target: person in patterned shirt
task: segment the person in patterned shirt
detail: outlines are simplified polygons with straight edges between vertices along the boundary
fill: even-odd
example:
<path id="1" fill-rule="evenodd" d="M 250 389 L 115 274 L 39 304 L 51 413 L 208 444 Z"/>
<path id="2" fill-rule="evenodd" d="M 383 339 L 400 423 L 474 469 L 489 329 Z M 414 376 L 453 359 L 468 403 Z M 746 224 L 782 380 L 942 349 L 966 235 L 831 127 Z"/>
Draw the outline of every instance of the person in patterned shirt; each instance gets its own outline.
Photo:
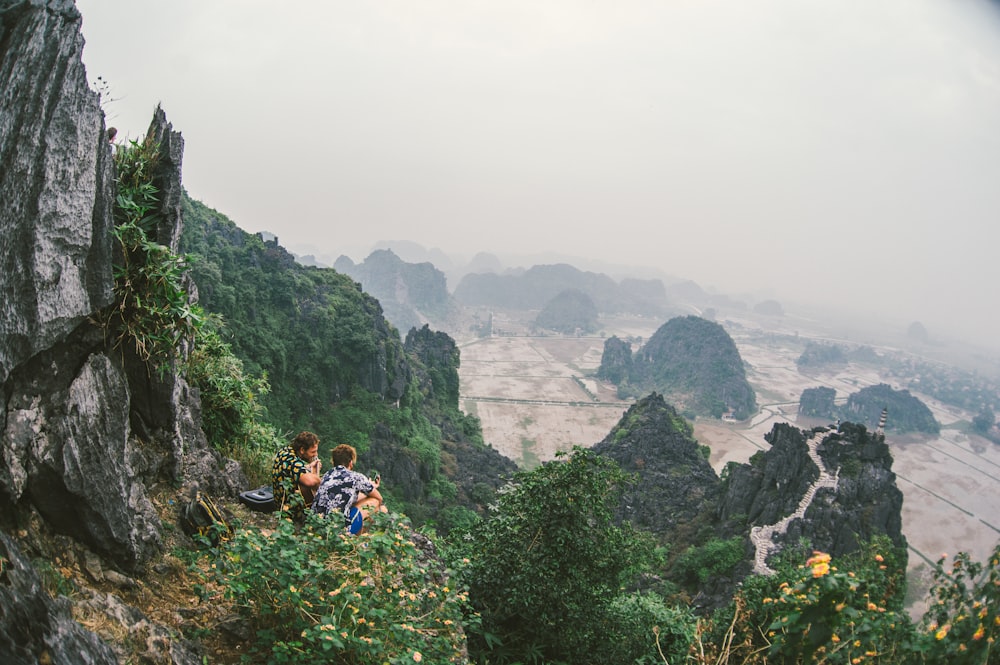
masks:
<path id="1" fill-rule="evenodd" d="M 312 504 L 317 489 L 320 483 L 319 473 L 322 465 L 318 457 L 319 438 L 313 432 L 303 431 L 296 436 L 291 443 L 278 451 L 275 456 L 272 467 L 272 489 L 275 501 L 280 511 L 293 519 L 300 519 L 304 514 L 305 508 Z"/>
<path id="2" fill-rule="evenodd" d="M 312 506 L 313 511 L 322 516 L 341 513 L 347 521 L 351 521 L 351 507 L 361 510 L 363 515 L 372 512 L 388 512 L 379 489 L 381 479 L 377 474 L 374 480 L 352 469 L 357 459 L 357 453 L 354 447 L 342 443 L 333 449 L 331 457 L 335 468 L 327 472 L 323 477 Z"/>

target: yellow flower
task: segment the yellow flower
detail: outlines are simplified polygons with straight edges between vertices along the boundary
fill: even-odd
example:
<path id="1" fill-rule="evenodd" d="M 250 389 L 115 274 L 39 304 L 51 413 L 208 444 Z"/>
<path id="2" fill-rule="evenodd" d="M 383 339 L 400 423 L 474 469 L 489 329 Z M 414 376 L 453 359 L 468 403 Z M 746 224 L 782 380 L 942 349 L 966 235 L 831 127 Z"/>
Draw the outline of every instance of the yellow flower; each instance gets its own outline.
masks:
<path id="1" fill-rule="evenodd" d="M 298 591 L 298 590 L 294 585 L 290 585 L 289 590 L 293 593 L 297 593 Z"/>
<path id="2" fill-rule="evenodd" d="M 422 661 L 422 654 L 419 652 L 414 652 L 413 657 L 414 662 L 418 662 L 418 663 Z"/>
<path id="3" fill-rule="evenodd" d="M 961 652 L 963 652 L 967 650 L 967 648 L 965 644 L 959 644 L 958 650 Z"/>
<path id="4" fill-rule="evenodd" d="M 449 587 L 445 586 L 442 590 L 444 593 L 448 593 L 450 591 Z"/>
<path id="5" fill-rule="evenodd" d="M 977 630 L 972 637 L 973 640 L 979 640 L 983 638 L 985 634 L 985 627 L 982 625 L 980 625 Z"/>
<path id="6" fill-rule="evenodd" d="M 813 565 L 812 577 L 817 578 L 821 577 L 827 574 L 830 570 L 829 564 L 825 563 L 818 563 L 818 564 Z"/>
<path id="7" fill-rule="evenodd" d="M 879 608 L 876 604 L 869 601 L 867 605 L 867 609 L 870 611 L 875 611 Z"/>
<path id="8" fill-rule="evenodd" d="M 821 564 L 828 564 L 831 559 L 830 555 L 828 554 L 817 551 L 814 551 L 812 557 L 806 561 L 807 565 L 811 566 L 815 566 Z"/>
<path id="9" fill-rule="evenodd" d="M 876 561 L 880 563 L 884 561 L 884 559 L 880 554 L 876 554 L 875 559 Z"/>
<path id="10" fill-rule="evenodd" d="M 839 643 L 841 640 L 838 635 L 834 634 L 830 638 L 833 643 Z"/>
<path id="11" fill-rule="evenodd" d="M 946 624 L 937 631 L 935 635 L 936 639 L 940 640 L 944 639 L 947 635 L 950 629 L 950 625 Z"/>

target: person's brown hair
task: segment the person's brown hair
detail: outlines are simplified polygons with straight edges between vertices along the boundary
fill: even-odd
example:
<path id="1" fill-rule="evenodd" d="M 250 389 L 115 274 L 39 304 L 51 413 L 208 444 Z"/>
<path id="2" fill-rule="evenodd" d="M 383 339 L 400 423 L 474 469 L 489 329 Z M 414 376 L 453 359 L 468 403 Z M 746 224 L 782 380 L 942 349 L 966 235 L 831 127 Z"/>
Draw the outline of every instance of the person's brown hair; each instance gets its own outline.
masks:
<path id="1" fill-rule="evenodd" d="M 350 463 L 356 462 L 357 458 L 357 453 L 355 448 L 347 444 L 341 444 L 332 449 L 331 458 L 334 465 L 348 467 Z"/>
<path id="2" fill-rule="evenodd" d="M 293 439 L 291 444 L 296 454 L 300 454 L 305 450 L 312 447 L 315 444 L 319 444 L 319 437 L 315 434 L 309 431 L 302 431 Z"/>

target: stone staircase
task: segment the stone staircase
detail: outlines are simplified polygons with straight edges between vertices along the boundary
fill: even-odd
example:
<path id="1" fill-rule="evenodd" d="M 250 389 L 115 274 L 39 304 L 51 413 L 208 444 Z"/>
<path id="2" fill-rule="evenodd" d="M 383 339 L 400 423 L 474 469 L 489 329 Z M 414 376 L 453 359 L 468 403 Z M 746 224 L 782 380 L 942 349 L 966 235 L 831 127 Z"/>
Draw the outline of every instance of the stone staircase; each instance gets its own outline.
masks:
<path id="1" fill-rule="evenodd" d="M 762 575 L 772 575 L 775 571 L 767 566 L 766 559 L 779 548 L 772 539 L 776 535 L 785 535 L 788 525 L 795 519 L 802 518 L 810 505 L 817 491 L 821 488 L 837 489 L 839 469 L 834 475 L 829 473 L 818 454 L 817 449 L 820 442 L 817 438 L 819 432 L 814 432 L 807 440 L 808 454 L 819 470 L 820 474 L 818 478 L 807 490 L 801 499 L 795 511 L 785 517 L 777 523 L 769 525 L 752 527 L 750 537 L 756 551 L 755 556 L 754 573 Z"/>

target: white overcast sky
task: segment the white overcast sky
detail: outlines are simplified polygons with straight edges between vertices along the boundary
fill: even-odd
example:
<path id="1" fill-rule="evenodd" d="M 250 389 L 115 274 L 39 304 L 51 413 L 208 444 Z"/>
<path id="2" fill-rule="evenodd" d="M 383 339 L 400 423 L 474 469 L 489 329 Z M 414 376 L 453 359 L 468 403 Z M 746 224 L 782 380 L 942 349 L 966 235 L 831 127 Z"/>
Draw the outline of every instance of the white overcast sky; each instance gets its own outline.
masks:
<path id="1" fill-rule="evenodd" d="M 102 75 L 112 86 L 107 121 L 132 138 L 144 132 L 158 101 L 186 140 L 184 184 L 192 196 L 228 215 L 247 231 L 269 230 L 292 249 L 311 242 L 319 254 L 348 254 L 358 262 L 377 240 L 411 240 L 467 258 L 479 251 L 528 253 L 546 251 L 649 266 L 728 292 L 758 291 L 780 299 L 885 307 L 886 315 L 999 347 L 1000 306 L 1000 3 L 988 0 L 403 0 L 390 2 L 353 0 L 78 0 L 86 43 L 84 57 L 91 81 Z"/>

